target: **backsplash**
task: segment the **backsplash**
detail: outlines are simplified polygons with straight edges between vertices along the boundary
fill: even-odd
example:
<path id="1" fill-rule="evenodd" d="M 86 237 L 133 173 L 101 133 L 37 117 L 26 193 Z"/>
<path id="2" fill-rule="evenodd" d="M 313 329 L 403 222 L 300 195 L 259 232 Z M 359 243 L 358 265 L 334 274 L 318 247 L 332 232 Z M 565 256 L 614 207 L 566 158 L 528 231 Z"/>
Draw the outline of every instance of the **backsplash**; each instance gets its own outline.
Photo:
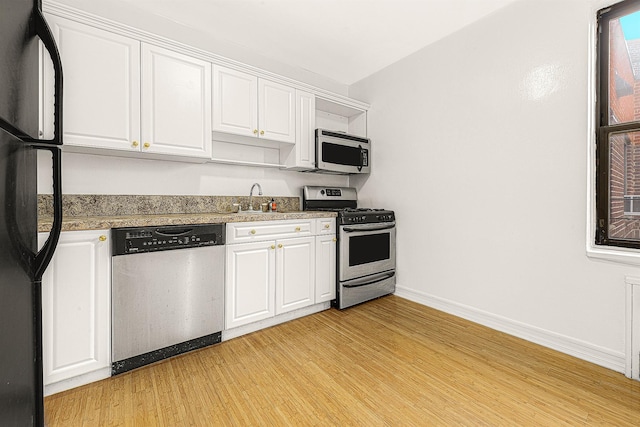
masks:
<path id="1" fill-rule="evenodd" d="M 76 216 L 111 216 L 190 213 L 222 213 L 231 212 L 233 203 L 240 203 L 243 210 L 248 210 L 249 196 L 201 196 L 179 195 L 174 196 L 158 195 L 83 195 L 63 194 L 63 216 L 71 217 Z M 277 203 L 278 211 L 287 212 L 299 211 L 301 208 L 300 197 L 254 196 L 253 201 L 254 209 L 260 209 L 260 204 L 269 201 L 273 198 Z M 53 195 L 39 194 L 38 199 L 38 216 L 45 217 L 53 215 Z"/>

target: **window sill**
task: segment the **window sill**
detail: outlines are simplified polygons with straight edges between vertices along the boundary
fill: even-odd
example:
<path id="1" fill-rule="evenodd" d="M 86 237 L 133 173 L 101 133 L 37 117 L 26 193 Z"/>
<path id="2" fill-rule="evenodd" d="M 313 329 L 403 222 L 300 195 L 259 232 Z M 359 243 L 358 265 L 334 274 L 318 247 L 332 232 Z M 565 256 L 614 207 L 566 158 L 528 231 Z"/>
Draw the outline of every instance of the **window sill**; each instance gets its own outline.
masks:
<path id="1" fill-rule="evenodd" d="M 640 249 L 630 249 L 617 247 L 589 245 L 586 252 L 588 258 L 592 259 L 612 262 L 616 263 L 636 266 L 640 266 Z"/>

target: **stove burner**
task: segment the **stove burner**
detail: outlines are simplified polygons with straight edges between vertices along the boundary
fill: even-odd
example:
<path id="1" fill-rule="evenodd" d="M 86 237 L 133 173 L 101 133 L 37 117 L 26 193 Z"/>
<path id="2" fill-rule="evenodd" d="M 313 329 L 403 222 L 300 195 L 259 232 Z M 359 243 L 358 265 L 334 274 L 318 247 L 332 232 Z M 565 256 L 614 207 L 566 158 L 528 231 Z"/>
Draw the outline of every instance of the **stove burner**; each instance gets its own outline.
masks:
<path id="1" fill-rule="evenodd" d="M 312 210 L 336 212 L 338 217 L 337 221 L 338 225 L 351 225 L 367 223 L 376 223 L 391 222 L 395 221 L 394 211 L 377 208 L 365 208 L 357 207 L 357 197 L 355 189 L 351 188 L 328 189 L 323 187 L 316 187 L 306 186 L 303 190 L 303 210 Z M 333 196 L 328 199 L 327 195 Z"/>

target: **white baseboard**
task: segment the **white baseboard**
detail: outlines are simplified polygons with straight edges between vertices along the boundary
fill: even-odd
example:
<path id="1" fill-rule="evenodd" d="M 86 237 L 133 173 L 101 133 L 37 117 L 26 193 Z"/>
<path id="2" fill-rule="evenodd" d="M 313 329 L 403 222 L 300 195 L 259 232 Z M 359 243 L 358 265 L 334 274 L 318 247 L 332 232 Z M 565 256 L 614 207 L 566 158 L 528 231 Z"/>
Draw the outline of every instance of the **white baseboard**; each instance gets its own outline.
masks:
<path id="1" fill-rule="evenodd" d="M 298 318 L 326 310 L 330 308 L 330 301 L 321 303 L 306 307 L 253 323 L 222 331 L 222 341 L 225 341 L 282 323 Z"/>
<path id="2" fill-rule="evenodd" d="M 617 352 L 550 331 L 516 321 L 472 307 L 397 285 L 395 295 L 436 309 L 523 339 L 581 359 L 618 372 L 625 373 L 625 353 Z"/>
<path id="3" fill-rule="evenodd" d="M 48 396 L 77 387 L 111 377 L 111 366 L 103 368 L 98 370 L 54 383 L 45 385 L 44 388 L 44 396 Z"/>

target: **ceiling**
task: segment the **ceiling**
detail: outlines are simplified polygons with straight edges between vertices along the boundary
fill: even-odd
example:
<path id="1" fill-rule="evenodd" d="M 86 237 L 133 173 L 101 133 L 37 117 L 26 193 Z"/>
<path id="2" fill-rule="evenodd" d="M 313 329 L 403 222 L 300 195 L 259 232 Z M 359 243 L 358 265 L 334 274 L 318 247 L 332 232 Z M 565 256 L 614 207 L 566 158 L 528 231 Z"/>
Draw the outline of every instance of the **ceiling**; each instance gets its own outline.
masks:
<path id="1" fill-rule="evenodd" d="M 131 7 L 138 13 L 142 12 L 156 15 L 205 34 L 214 39 L 237 45 L 290 66 L 303 69 L 331 79 L 339 83 L 348 85 L 368 76 L 402 58 L 517 0 L 100 0 L 102 6 L 111 2 L 117 7 Z M 83 9 L 90 9 L 91 2 L 83 2 Z M 69 1 L 58 0 L 62 3 L 74 3 Z"/>

